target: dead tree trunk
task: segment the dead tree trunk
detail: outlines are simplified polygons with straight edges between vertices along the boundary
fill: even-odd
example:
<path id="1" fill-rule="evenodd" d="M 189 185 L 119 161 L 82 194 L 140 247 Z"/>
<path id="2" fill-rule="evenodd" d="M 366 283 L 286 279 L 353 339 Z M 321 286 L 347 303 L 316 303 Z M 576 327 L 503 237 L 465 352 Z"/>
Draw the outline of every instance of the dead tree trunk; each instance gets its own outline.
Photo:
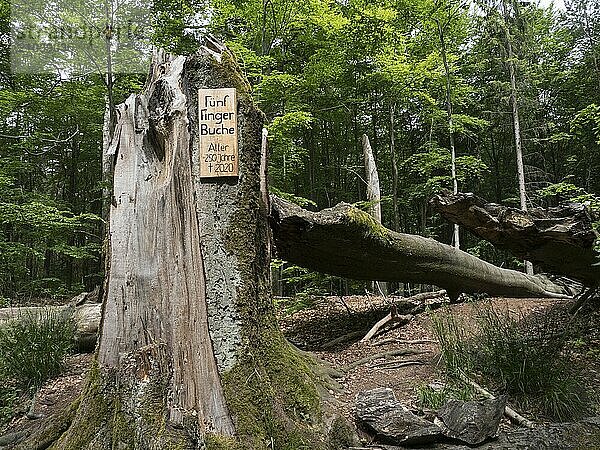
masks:
<path id="1" fill-rule="evenodd" d="M 433 284 L 446 289 L 451 299 L 455 299 L 460 293 L 485 292 L 494 295 L 521 297 L 549 297 L 562 298 L 566 297 L 564 290 L 543 277 L 531 276 L 520 272 L 499 268 L 462 251 L 428 238 L 394 232 L 377 223 L 366 213 L 344 203 L 318 213 L 310 212 L 277 197 L 272 197 L 271 208 L 272 226 L 276 248 L 280 257 L 301 266 L 344 277 L 367 280 L 401 281 Z"/>
<path id="2" fill-rule="evenodd" d="M 381 194 L 380 190 L 379 177 L 372 149 L 367 135 L 362 135 L 362 144 L 365 168 L 367 201 L 369 202 L 369 213 L 378 223 L 382 223 L 381 202 Z"/>
<path id="3" fill-rule="evenodd" d="M 296 440 L 311 448 L 323 448 L 325 431 L 317 378 L 312 363 L 288 345 L 275 323 L 270 293 L 267 209 L 261 188 L 261 134 L 263 115 L 253 104 L 249 86 L 240 73 L 231 53 L 211 40 L 195 57 L 172 57 L 161 53 L 155 57 L 145 89 L 119 106 L 113 147 L 115 156 L 114 194 L 110 217 L 110 267 L 96 359 L 79 405 L 70 411 L 68 430 L 57 434 L 52 450 L 133 448 L 137 449 L 280 448 Z M 230 106 L 232 114 L 237 111 L 237 122 L 224 123 L 233 116 L 212 117 L 223 135 L 237 129 L 239 157 L 227 159 L 238 164 L 239 176 L 200 178 L 206 160 L 200 160 L 199 141 L 207 137 L 201 125 L 202 117 L 211 120 L 209 105 L 216 99 L 198 89 L 236 88 L 238 103 Z M 48 442 L 49 431 L 31 438 L 22 448 L 37 448 L 39 442 Z M 224 147 L 212 149 L 219 156 Z"/>
<path id="4" fill-rule="evenodd" d="M 593 244 L 598 237 L 591 224 L 595 219 L 590 216 L 591 212 L 583 205 L 572 204 L 548 209 L 532 208 L 528 212 L 488 202 L 472 193 L 461 193 L 456 195 L 446 194 L 437 194 L 431 201 L 432 207 L 450 222 L 459 224 L 473 233 L 499 247 L 507 250 L 516 256 L 536 263 L 546 270 L 578 280 L 590 286 L 596 286 L 600 281 L 600 266 L 595 265 L 599 260 Z"/>
<path id="5" fill-rule="evenodd" d="M 445 39 L 444 28 L 439 20 L 437 21 L 438 33 L 440 42 L 442 58 L 445 72 L 446 84 L 446 105 L 447 119 L 451 157 L 451 173 L 453 184 L 453 191 L 456 195 L 458 191 L 458 183 L 456 169 L 456 152 L 454 135 L 453 114 L 452 94 L 451 83 L 451 76 L 449 64 L 447 58 Z M 460 232 L 458 224 L 453 224 L 453 246 L 458 249 L 460 249 Z"/>
<path id="6" fill-rule="evenodd" d="M 376 222 L 380 224 L 382 223 L 381 201 L 381 195 L 378 171 L 371 146 L 367 135 L 363 133 L 362 140 L 362 144 L 365 169 L 366 192 L 367 202 L 369 202 L 369 214 L 374 218 Z M 386 283 L 382 282 L 374 281 L 373 284 L 375 294 L 382 293 L 384 296 L 387 292 L 387 288 Z"/>

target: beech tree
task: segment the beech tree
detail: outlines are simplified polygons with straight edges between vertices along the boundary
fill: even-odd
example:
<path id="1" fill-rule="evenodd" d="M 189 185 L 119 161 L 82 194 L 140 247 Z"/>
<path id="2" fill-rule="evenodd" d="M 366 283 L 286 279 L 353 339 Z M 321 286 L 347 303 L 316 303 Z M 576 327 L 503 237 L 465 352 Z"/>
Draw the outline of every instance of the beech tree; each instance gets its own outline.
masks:
<path id="1" fill-rule="evenodd" d="M 81 398 L 49 428 L 25 442 L 21 448 L 84 449 L 130 448 L 142 449 L 197 448 L 280 448 L 295 444 L 316 448 L 326 448 L 326 414 L 322 408 L 318 388 L 322 383 L 310 360 L 293 349 L 283 337 L 276 324 L 270 295 L 268 207 L 261 189 L 261 131 L 264 117 L 252 102 L 249 86 L 238 70 L 231 53 L 210 40 L 194 57 L 173 57 L 160 52 L 154 59 L 146 88 L 117 108 L 118 121 L 108 150 L 114 157 L 114 193 L 110 210 L 110 245 L 102 322 L 95 361 Z M 237 88 L 239 144 L 239 178 L 199 178 L 198 88 Z"/>

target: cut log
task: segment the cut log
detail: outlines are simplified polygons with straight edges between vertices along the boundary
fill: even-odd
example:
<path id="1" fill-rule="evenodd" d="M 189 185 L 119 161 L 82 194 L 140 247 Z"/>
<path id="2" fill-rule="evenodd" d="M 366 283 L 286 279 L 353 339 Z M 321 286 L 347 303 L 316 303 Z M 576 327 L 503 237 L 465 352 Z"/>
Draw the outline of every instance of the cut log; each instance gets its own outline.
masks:
<path id="1" fill-rule="evenodd" d="M 589 209 L 581 204 L 570 204 L 559 207 L 545 209 L 541 208 L 531 208 L 528 212 L 487 202 L 483 199 L 471 193 L 461 193 L 457 194 L 443 193 L 432 197 L 431 206 L 448 221 L 462 226 L 476 235 L 500 248 L 506 249 L 517 257 L 526 259 L 544 268 L 545 270 L 577 279 L 588 285 L 597 285 L 600 280 L 600 266 L 594 266 L 598 261 L 598 255 L 593 248 L 597 235 L 591 225 L 595 219 Z"/>
<path id="2" fill-rule="evenodd" d="M 492 295 L 515 297 L 538 297 L 569 298 L 568 293 L 561 287 L 540 276 L 530 276 L 516 271 L 499 268 L 462 251 L 428 238 L 394 232 L 378 224 L 366 213 L 344 202 L 318 213 L 305 210 L 278 197 L 272 195 L 271 210 L 271 227 L 273 231 L 275 244 L 279 257 L 298 265 L 322 272 L 354 279 L 412 282 L 431 284 L 445 288 L 450 298 L 455 300 L 460 293 L 486 292 Z"/>

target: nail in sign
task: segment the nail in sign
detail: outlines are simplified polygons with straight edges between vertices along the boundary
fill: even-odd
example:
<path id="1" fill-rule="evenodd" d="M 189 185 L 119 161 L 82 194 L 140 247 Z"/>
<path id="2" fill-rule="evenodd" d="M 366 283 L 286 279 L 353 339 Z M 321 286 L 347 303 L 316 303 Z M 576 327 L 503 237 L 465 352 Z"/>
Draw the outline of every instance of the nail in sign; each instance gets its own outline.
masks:
<path id="1" fill-rule="evenodd" d="M 235 88 L 226 88 L 222 89 L 199 89 L 199 131 L 200 153 L 200 177 L 217 177 L 238 176 L 238 141 L 237 118 L 237 101 Z"/>

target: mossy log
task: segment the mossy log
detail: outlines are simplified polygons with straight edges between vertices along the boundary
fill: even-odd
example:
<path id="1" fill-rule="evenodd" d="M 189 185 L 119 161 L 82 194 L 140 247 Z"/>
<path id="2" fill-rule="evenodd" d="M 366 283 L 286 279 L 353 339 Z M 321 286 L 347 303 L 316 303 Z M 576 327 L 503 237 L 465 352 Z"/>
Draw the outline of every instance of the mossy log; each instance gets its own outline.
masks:
<path id="1" fill-rule="evenodd" d="M 288 344 L 276 324 L 270 292 L 268 210 L 261 187 L 261 133 L 264 115 L 253 105 L 250 89 L 230 52 L 209 38 L 196 55 L 175 57 L 160 52 L 155 55 L 145 88 L 118 107 L 115 134 L 107 150 L 114 163 L 114 195 L 111 203 L 109 264 L 98 347 L 92 369 L 67 431 L 58 433 L 50 450 L 159 449 L 204 449 L 333 448 L 328 433 L 332 422 L 322 399 L 324 378 L 315 362 Z M 201 89 L 235 88 L 237 92 L 238 176 L 225 178 L 199 178 L 199 93 Z M 28 450 L 49 439 L 44 429 L 20 446 Z M 336 420 L 333 427 L 338 433 L 341 421 Z"/>
<path id="2" fill-rule="evenodd" d="M 451 299 L 462 293 L 485 292 L 492 295 L 515 297 L 541 297 L 564 298 L 569 296 L 565 289 L 540 276 L 531 276 L 512 270 L 502 269 L 455 248 L 424 237 L 394 232 L 377 223 L 370 215 L 348 204 L 340 203 L 334 207 L 317 212 L 308 211 L 272 195 L 271 208 L 271 225 L 278 256 L 301 266 L 331 274 L 355 279 L 370 280 L 417 282 L 436 285 L 446 289 Z"/>
<path id="3" fill-rule="evenodd" d="M 463 227 L 474 234 L 500 248 L 506 249 L 514 255 L 532 262 L 551 272 L 573 278 L 591 286 L 597 285 L 600 281 L 600 270 L 598 254 L 594 249 L 594 244 L 598 236 L 592 226 L 593 219 L 591 210 L 582 204 L 571 204 L 550 208 L 532 208 L 527 211 L 491 203 L 471 193 L 462 193 L 454 194 L 447 193 L 434 196 L 430 202 L 433 208 L 447 220 Z"/>

